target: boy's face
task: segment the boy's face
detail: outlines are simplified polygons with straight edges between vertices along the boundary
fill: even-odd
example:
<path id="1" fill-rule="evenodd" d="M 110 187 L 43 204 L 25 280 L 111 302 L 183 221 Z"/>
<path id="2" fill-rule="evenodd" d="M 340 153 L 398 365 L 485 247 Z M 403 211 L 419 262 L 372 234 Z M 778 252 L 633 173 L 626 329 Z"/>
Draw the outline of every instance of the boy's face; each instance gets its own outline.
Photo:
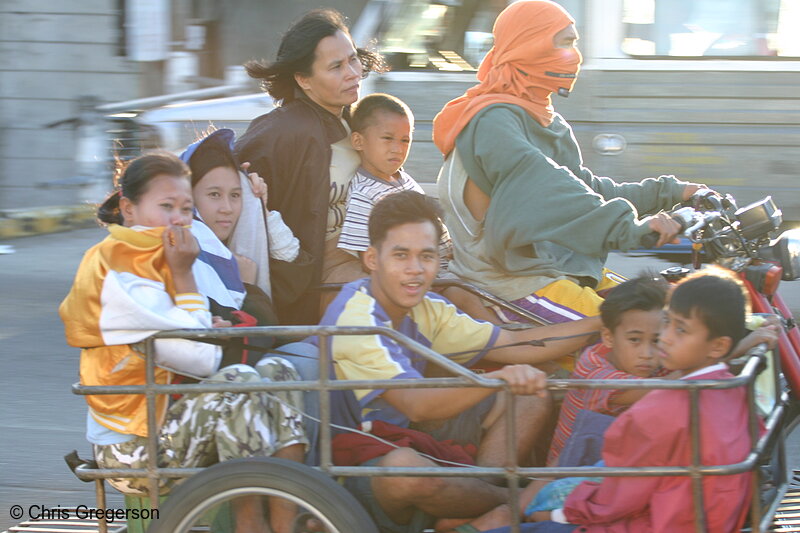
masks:
<path id="1" fill-rule="evenodd" d="M 362 166 L 369 172 L 379 178 L 388 180 L 402 167 L 408 156 L 412 138 L 412 133 L 409 118 L 400 114 L 383 110 L 377 110 L 371 118 L 371 125 L 365 128 L 363 132 L 353 132 L 351 138 L 354 149 L 358 151 L 361 158 Z"/>
<path id="2" fill-rule="evenodd" d="M 620 322 L 613 331 L 605 327 L 601 328 L 603 344 L 611 350 L 608 356 L 610 362 L 618 369 L 629 374 L 644 378 L 652 376 L 659 366 L 657 354 L 657 344 L 662 322 L 662 313 L 661 309 L 651 310 L 642 310 L 634 309 L 622 313 Z"/>
<path id="3" fill-rule="evenodd" d="M 439 265 L 438 241 L 433 223 L 427 222 L 409 223 L 394 227 L 389 230 L 384 241 L 377 246 L 370 246 L 364 254 L 364 262 L 371 274 L 371 290 L 373 295 L 390 317 L 395 325 L 399 324 L 405 314 L 422 301 L 438 273 Z"/>
<path id="4" fill-rule="evenodd" d="M 669 309 L 666 312 L 659 339 L 659 355 L 662 366 L 670 370 L 678 370 L 684 376 L 717 362 L 728 353 L 732 344 L 732 338 L 725 336 L 709 338 L 709 330 L 703 321 L 693 310 L 688 317 Z"/>

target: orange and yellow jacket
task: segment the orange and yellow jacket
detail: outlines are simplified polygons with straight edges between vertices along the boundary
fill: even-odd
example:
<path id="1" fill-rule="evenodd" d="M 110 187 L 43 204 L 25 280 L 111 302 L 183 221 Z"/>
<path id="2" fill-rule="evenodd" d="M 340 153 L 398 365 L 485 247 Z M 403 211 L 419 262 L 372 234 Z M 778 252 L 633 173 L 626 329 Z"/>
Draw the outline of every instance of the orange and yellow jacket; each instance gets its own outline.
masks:
<path id="1" fill-rule="evenodd" d="M 166 330 L 211 327 L 211 317 L 206 298 L 196 293 L 176 294 L 170 270 L 165 259 L 161 235 L 164 228 L 125 227 L 112 224 L 109 228 L 110 235 L 86 252 L 80 265 L 70 292 L 60 306 L 59 313 L 64 323 L 67 342 L 72 346 L 81 348 L 80 379 L 82 385 L 140 385 L 145 383 L 145 358 L 139 343 L 156 332 Z M 215 372 L 221 360 L 221 349 L 217 346 L 181 339 L 157 339 L 155 343 L 156 383 L 170 383 L 172 370 L 204 378 Z M 147 428 L 145 396 L 136 394 L 86 396 L 90 416 L 104 427 L 121 433 L 146 436 Z M 166 408 L 166 396 L 158 396 L 157 409 L 160 423 Z"/>

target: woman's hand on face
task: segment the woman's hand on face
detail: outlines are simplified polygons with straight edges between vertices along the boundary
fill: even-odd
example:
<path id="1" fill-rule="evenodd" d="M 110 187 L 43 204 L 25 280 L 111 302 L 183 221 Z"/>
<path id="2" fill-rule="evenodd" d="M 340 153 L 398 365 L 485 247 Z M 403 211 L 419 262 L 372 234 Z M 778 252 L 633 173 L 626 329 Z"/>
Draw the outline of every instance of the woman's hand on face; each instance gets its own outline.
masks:
<path id="1" fill-rule="evenodd" d="M 170 269 L 174 277 L 190 274 L 192 266 L 200 251 L 199 245 L 196 239 L 189 229 L 181 226 L 170 225 L 164 230 L 162 237 L 165 253 L 165 258 Z"/>
<path id="2" fill-rule="evenodd" d="M 241 168 L 247 175 L 253 194 L 261 200 L 265 210 L 267 210 L 268 189 L 265 181 L 259 174 L 254 172 L 250 173 L 248 171 L 250 164 L 248 161 L 241 164 Z"/>

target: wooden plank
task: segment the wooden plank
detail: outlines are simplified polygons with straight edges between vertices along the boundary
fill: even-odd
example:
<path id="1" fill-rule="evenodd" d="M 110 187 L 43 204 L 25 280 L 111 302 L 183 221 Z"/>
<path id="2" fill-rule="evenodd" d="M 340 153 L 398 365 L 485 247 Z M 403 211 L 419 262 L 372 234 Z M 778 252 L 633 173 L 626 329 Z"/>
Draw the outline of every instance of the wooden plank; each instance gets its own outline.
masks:
<path id="1" fill-rule="evenodd" d="M 628 144 L 658 144 L 705 145 L 761 146 L 776 149 L 800 146 L 800 130 L 796 126 L 780 125 L 755 125 L 746 129 L 733 124 L 713 125 L 697 125 L 663 124 L 658 125 L 622 124 L 615 122 L 601 124 L 573 121 L 572 126 L 583 148 L 587 150 L 591 149 L 591 141 L 595 135 L 602 133 L 613 133 L 622 135 Z"/>
<path id="2" fill-rule="evenodd" d="M 694 84 L 689 79 L 682 82 L 660 83 L 655 80 L 649 82 L 631 83 L 616 80 L 612 83 L 592 85 L 593 95 L 599 97 L 626 97 L 630 96 L 645 97 L 667 97 L 691 99 L 696 97 L 705 98 L 748 98 L 754 101 L 771 98 L 795 98 L 797 94 L 795 83 L 800 84 L 800 76 L 791 83 L 781 84 L 771 82 L 765 86 L 763 78 L 759 83 L 741 81 L 729 84 Z"/>
<path id="3" fill-rule="evenodd" d="M 3 0 L 0 13 L 18 12 L 41 13 L 110 13 L 116 11 L 117 7 L 117 0 L 59 0 L 56 2 L 33 1 L 27 0 Z"/>
<path id="4" fill-rule="evenodd" d="M 592 93 L 598 97 L 631 95 L 636 96 L 696 98 L 697 97 L 728 98 L 750 98 L 754 101 L 772 98 L 797 98 L 796 88 L 800 81 L 800 73 L 788 72 L 755 73 L 749 72 L 703 74 L 703 78 L 698 78 L 697 73 L 663 72 L 642 72 L 630 77 L 619 73 L 599 73 L 590 81 Z"/>
<path id="5" fill-rule="evenodd" d="M 75 136 L 73 130 L 61 128 L 46 128 L 30 129 L 9 128 L 4 131 L 3 148 L 3 157 L 9 159 L 24 158 L 36 158 L 48 160 L 73 160 L 75 152 Z"/>
<path id="6" fill-rule="evenodd" d="M 4 41 L 18 41 L 76 42 L 101 43 L 115 44 L 118 39 L 117 16 L 111 13 L 89 14 L 56 14 L 40 13 L 6 12 L 0 18 L 0 33 Z"/>
<path id="7" fill-rule="evenodd" d="M 429 82 L 407 82 L 409 81 L 399 82 L 382 81 L 378 79 L 375 84 L 375 91 L 389 93 L 408 103 L 412 108 L 416 120 L 431 120 L 443 107 L 449 101 L 461 95 L 474 84 L 451 82 L 433 84 Z"/>
<path id="8" fill-rule="evenodd" d="M 43 128 L 46 124 L 65 119 L 76 115 L 77 105 L 74 100 L 67 99 L 59 100 L 39 100 L 35 101 L 23 99 L 0 98 L 0 114 L 6 124 L 12 125 L 16 128 L 28 129 L 35 128 Z M 60 130 L 66 135 L 71 135 L 71 126 L 61 126 Z"/>
<path id="9" fill-rule="evenodd" d="M 137 97 L 139 88 L 139 77 L 134 73 L 71 73 L 23 72 L 3 72 L 3 82 L 0 86 L 0 98 L 15 98 L 24 97 L 34 99 L 48 99 L 57 91 L 59 97 L 87 94 L 96 95 L 106 101 L 121 101 Z"/>
<path id="10" fill-rule="evenodd" d="M 25 160 L 19 159 L 15 160 L 1 159 L 0 164 L 0 209 L 19 209 L 55 205 L 76 205 L 84 203 L 84 190 L 77 188 L 41 188 L 36 185 L 42 182 L 75 176 L 74 162 L 70 160 L 43 160 L 31 159 Z M 108 187 L 104 189 L 110 192 L 112 188 L 109 175 Z M 93 201 L 98 201 L 102 200 L 102 196 Z"/>
<path id="11" fill-rule="evenodd" d="M 91 43 L 23 42 L 0 42 L 0 69 L 7 71 L 46 71 L 55 73 L 64 71 L 95 72 L 137 72 L 139 67 L 136 63 L 129 61 L 123 57 L 115 56 L 117 48 L 116 44 L 104 43 Z"/>
<path id="12" fill-rule="evenodd" d="M 683 113 L 696 113 L 700 112 L 724 114 L 736 114 L 744 111 L 753 112 L 780 113 L 792 117 L 800 117 L 800 99 L 778 98 L 766 99 L 706 98 L 639 97 L 628 96 L 614 98 L 604 97 L 595 99 L 596 105 L 607 112 L 609 118 L 614 118 L 617 111 L 633 109 L 641 110 L 672 111 Z M 673 117 L 673 122 L 682 122 L 681 118 L 677 115 Z"/>
<path id="13" fill-rule="evenodd" d="M 721 113 L 717 110 L 690 110 L 662 110 L 655 104 L 651 107 L 631 107 L 623 106 L 613 109 L 600 105 L 596 110 L 599 116 L 613 117 L 616 122 L 643 123 L 662 123 L 671 124 L 675 123 L 696 124 L 743 124 L 747 125 L 756 124 L 785 124 L 800 125 L 800 112 L 788 110 L 761 111 L 748 108 L 728 111 Z"/>

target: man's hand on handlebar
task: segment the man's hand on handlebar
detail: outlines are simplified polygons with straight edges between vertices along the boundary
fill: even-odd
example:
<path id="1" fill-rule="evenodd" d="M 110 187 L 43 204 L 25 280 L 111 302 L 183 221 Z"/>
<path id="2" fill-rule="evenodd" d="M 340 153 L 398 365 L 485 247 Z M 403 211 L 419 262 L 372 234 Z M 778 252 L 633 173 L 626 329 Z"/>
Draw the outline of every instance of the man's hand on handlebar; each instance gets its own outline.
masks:
<path id="1" fill-rule="evenodd" d="M 667 213 L 659 213 L 644 219 L 652 231 L 658 234 L 658 240 L 654 247 L 660 247 L 670 242 L 675 243 L 679 242 L 677 236 L 682 230 L 680 223 L 673 218 Z"/>
<path id="2" fill-rule="evenodd" d="M 682 195 L 682 199 L 684 202 L 692 198 L 695 193 L 700 190 L 707 190 L 709 189 L 705 184 L 690 183 L 685 184 Z M 714 191 L 711 191 L 713 194 L 719 194 Z"/>

